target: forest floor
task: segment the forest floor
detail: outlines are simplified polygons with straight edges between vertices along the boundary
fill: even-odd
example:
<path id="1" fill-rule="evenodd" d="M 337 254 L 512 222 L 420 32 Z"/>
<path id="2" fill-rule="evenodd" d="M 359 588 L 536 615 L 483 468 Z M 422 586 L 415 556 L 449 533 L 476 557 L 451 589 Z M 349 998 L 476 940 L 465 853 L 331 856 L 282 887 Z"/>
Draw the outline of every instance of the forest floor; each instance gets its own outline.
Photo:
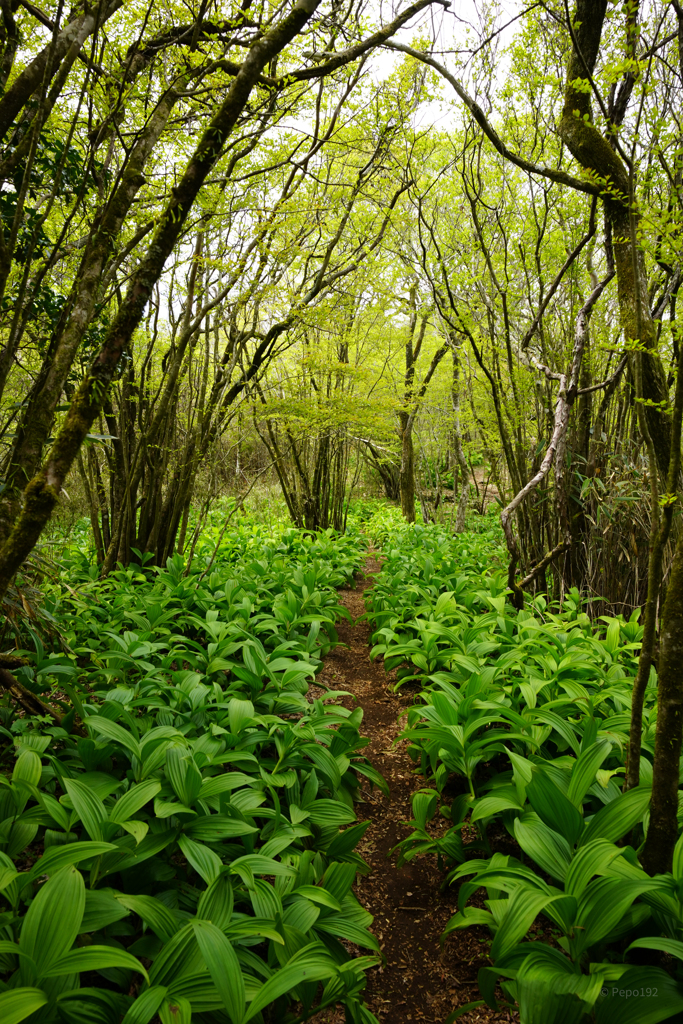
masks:
<path id="1" fill-rule="evenodd" d="M 451 916 L 457 911 L 458 886 L 441 891 L 444 875 L 433 856 L 419 857 L 399 869 L 389 851 L 411 831 L 405 824 L 412 817 L 411 798 L 424 784 L 416 774 L 405 741 L 395 742 L 403 726 L 401 718 L 414 701 L 408 687 L 393 693 L 393 673 L 386 675 L 381 659 L 370 661 L 370 628 L 367 621 L 357 621 L 365 611 L 363 596 L 382 566 L 371 553 L 354 588 L 342 589 L 339 596 L 354 622 L 341 621 L 338 627 L 340 645 L 326 657 L 320 679 L 328 688 L 348 690 L 352 695 L 341 702 L 351 709 L 360 704 L 364 713 L 361 733 L 371 740 L 364 752 L 387 781 L 390 791 L 389 801 L 366 781 L 357 810 L 358 821 L 372 820 L 358 851 L 372 868 L 370 875 L 358 877 L 354 892 L 374 918 L 373 929 L 387 963 L 369 972 L 365 1001 L 382 1024 L 442 1024 L 454 1009 L 481 998 L 476 980 L 479 968 L 492 963 L 487 954 L 490 943 L 488 928 L 476 927 L 451 934 L 442 950 L 439 937 Z M 460 1016 L 461 1023 L 517 1021 L 519 1016 L 506 1010 L 496 1012 L 484 1006 Z M 322 1011 L 312 1019 L 317 1024 L 344 1024 L 344 1010 Z M 312 696 L 325 698 L 325 690 L 311 686 Z"/>

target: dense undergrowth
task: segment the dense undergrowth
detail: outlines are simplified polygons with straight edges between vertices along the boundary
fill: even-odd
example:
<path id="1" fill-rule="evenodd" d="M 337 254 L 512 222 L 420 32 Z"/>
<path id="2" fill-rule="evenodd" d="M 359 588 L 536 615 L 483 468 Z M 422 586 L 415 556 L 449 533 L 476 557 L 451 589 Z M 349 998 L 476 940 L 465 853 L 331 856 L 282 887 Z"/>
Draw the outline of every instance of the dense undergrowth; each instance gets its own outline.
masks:
<path id="1" fill-rule="evenodd" d="M 378 961 L 370 917 L 350 891 L 355 875 L 367 867 L 355 850 L 368 824 L 356 825 L 353 804 L 361 776 L 385 787 L 362 754 L 361 712 L 307 698 L 307 688 L 336 637 L 335 622 L 344 613 L 334 590 L 349 580 L 364 557 L 364 543 L 357 530 L 342 538 L 279 529 L 272 535 L 247 519 L 223 535 L 219 524 L 207 530 L 189 567 L 176 555 L 163 569 L 134 564 L 99 582 L 96 569 L 74 543 L 63 556 L 62 581 L 43 589 L 44 620 L 53 630 L 49 641 L 29 618 L 21 623 L 26 663 L 15 674 L 28 689 L 63 705 L 64 720 L 21 717 L 7 700 L 1 707 L 0 857 L 0 1019 L 6 1024 L 27 1020 L 48 1024 L 145 1024 L 149 1021 L 220 1024 L 306 1019 L 312 1006 L 344 1004 L 349 1022 L 371 1024 L 375 1019 L 361 1002 L 365 968 Z M 371 952 L 353 959 L 344 942 Z"/>
<path id="2" fill-rule="evenodd" d="M 678 844 L 672 874 L 649 877 L 637 861 L 648 816 L 656 707 L 656 681 L 654 670 L 646 693 L 640 786 L 623 794 L 620 783 L 628 737 L 632 685 L 642 630 L 635 614 L 630 621 L 614 617 L 591 622 L 577 592 L 568 593 L 561 608 L 549 607 L 541 595 L 519 612 L 507 600 L 498 528 L 453 537 L 438 527 L 400 526 L 384 513 L 369 524 L 370 533 L 382 544 L 386 560 L 366 603 L 374 626 L 373 655 L 398 672 L 397 686 L 420 685 L 402 735 L 427 786 L 414 797 L 412 832 L 397 848 L 401 862 L 431 852 L 449 869 L 448 881 L 459 885 L 459 909 L 444 933 L 476 925 L 489 926 L 493 965 L 479 974 L 483 1000 L 494 1008 L 502 1001 L 519 1007 L 522 1024 L 642 1024 L 682 1018 L 683 990 L 678 960 L 683 959 L 683 837 Z M 451 824 L 444 833 L 429 826 L 438 809 Z M 538 931 L 533 924 L 541 913 L 550 927 Z M 469 900 L 483 889 L 485 902 Z"/>

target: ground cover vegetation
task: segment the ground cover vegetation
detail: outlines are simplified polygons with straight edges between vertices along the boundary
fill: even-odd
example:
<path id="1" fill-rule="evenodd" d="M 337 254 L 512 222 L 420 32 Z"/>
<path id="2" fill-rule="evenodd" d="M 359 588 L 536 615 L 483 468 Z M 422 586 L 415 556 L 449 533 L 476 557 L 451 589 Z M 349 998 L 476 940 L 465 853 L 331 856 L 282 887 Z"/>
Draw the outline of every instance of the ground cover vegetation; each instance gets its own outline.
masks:
<path id="1" fill-rule="evenodd" d="M 386 669 L 398 668 L 397 688 L 418 680 L 421 688 L 403 729 L 418 770 L 430 786 L 414 796 L 412 831 L 398 846 L 400 861 L 434 853 L 449 871 L 447 882 L 459 885 L 459 910 L 444 933 L 485 923 L 492 931 L 492 967 L 479 972 L 482 995 L 495 1009 L 497 981 L 525 1022 L 678 1020 L 683 998 L 681 984 L 659 966 L 644 966 L 635 950 L 655 950 L 682 958 L 680 888 L 682 839 L 676 843 L 672 871 L 649 877 L 639 861 L 648 828 L 656 711 L 656 685 L 646 691 L 640 785 L 623 792 L 621 785 L 628 748 L 633 686 L 643 628 L 635 619 L 606 616 L 600 626 L 587 616 L 578 590 L 568 595 L 561 609 L 552 607 L 539 595 L 528 609 L 516 610 L 508 599 L 500 534 L 452 536 L 431 526 L 384 530 L 386 562 L 366 601 L 375 630 L 373 656 L 383 657 Z M 514 841 L 515 854 L 492 849 L 490 835 L 500 821 Z M 553 925 L 551 936 L 540 941 L 530 930 L 541 912 Z M 451 823 L 438 835 L 429 826 L 438 811 Z M 486 908 L 467 901 L 483 887 Z M 492 573 L 492 558 L 502 565 Z"/>
<path id="2" fill-rule="evenodd" d="M 681 285 L 683 10 L 678 0 L 470 9 L 434 0 L 376 9 L 356 1 L 218 4 L 215 0 L 0 4 L 0 564 L 4 883 L 3 1009 L 12 1021 L 33 1013 L 77 1021 L 211 1018 L 249 1020 L 342 1002 L 351 1021 L 371 1020 L 360 999 L 367 960 L 352 957 L 344 942 L 378 952 L 351 891 L 361 833 L 351 815 L 359 775 L 383 783 L 362 755 L 361 711 L 306 696 L 343 613 L 333 593 L 363 561 L 360 527 L 385 549 L 386 565 L 369 599 L 376 653 L 416 697 L 404 734 L 431 789 L 416 800 L 414 833 L 399 849 L 401 859 L 433 854 L 452 867 L 463 901 L 454 925 L 491 924 L 495 966 L 481 981 L 490 1004 L 498 977 L 526 1020 L 659 1020 L 676 1003 L 680 864 L 679 780 L 683 721 L 683 533 L 680 516 L 683 359 L 677 297 Z M 602 988 L 643 976 L 647 1003 L 601 995 Z M 520 941 L 541 908 L 557 930 L 550 945 Z M 397 531 L 396 514 L 356 500 L 379 492 L 398 507 L 408 528 Z M 501 822 L 517 845 L 511 854 L 489 845 Z M 488 911 L 466 902 L 481 885 L 489 888 Z M 486 508 L 495 504 L 503 533 L 492 534 Z M 451 828 L 431 828 L 438 807 L 450 815 Z M 590 915 L 615 906 L 609 929 Z M 121 1000 L 104 1008 L 103 983 Z"/>
<path id="3" fill-rule="evenodd" d="M 359 777 L 385 785 L 362 754 L 361 712 L 304 697 L 325 652 L 336 639 L 334 624 L 341 610 L 333 589 L 349 579 L 363 556 L 359 536 L 306 538 L 291 528 L 265 541 L 253 525 L 224 537 L 218 556 L 208 536 L 189 573 L 178 555 L 162 570 L 133 565 L 102 581 L 90 579 L 88 561 L 75 550 L 70 568 L 71 586 L 53 609 L 63 651 L 47 651 L 31 629 L 35 647 L 18 675 L 32 694 L 52 693 L 69 710 L 58 722 L 55 715 L 23 717 L 3 708 L 4 762 L 1 800 L 2 1020 L 38 1019 L 142 1022 L 200 1017 L 237 1021 L 283 1019 L 289 1002 L 300 1004 L 292 1020 L 306 1015 L 311 1005 L 345 1004 L 351 1021 L 372 1021 L 359 999 L 366 967 L 376 962 L 377 940 L 367 931 L 371 919 L 350 891 L 357 872 L 366 866 L 355 850 L 368 824 L 352 825 Z M 370 955 L 351 959 L 341 939 L 366 949 Z"/>

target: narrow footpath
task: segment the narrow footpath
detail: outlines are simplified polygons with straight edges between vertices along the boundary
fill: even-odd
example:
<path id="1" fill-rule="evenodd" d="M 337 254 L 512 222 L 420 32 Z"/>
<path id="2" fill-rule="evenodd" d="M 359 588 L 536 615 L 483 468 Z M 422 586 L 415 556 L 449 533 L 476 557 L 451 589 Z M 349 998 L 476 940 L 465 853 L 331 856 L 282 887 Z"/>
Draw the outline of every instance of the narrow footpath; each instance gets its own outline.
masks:
<path id="1" fill-rule="evenodd" d="M 442 1024 L 454 1009 L 481 998 L 476 980 L 479 968 L 492 962 L 486 957 L 488 929 L 474 928 L 451 935 L 442 951 L 439 938 L 447 922 L 457 909 L 457 886 L 441 892 L 443 877 L 433 857 L 419 857 L 399 869 L 389 851 L 410 832 L 404 823 L 412 817 L 411 797 L 423 785 L 420 777 L 413 774 L 414 766 L 404 741 L 394 743 L 402 727 L 398 719 L 413 703 L 413 692 L 391 690 L 393 674 L 386 675 L 381 659 L 370 661 L 370 628 L 367 621 L 356 621 L 365 611 L 363 595 L 373 584 L 373 577 L 381 570 L 381 563 L 370 555 L 355 587 L 339 590 L 340 599 L 355 621 L 338 623 L 341 644 L 327 656 L 319 679 L 329 688 L 349 690 L 355 697 L 342 700 L 350 709 L 360 704 L 364 713 L 361 733 L 371 740 L 364 752 L 386 779 L 390 789 L 390 801 L 367 782 L 362 789 L 364 799 L 355 809 L 359 820 L 373 821 L 358 851 L 373 868 L 369 875 L 358 878 L 355 889 L 358 899 L 374 917 L 373 929 L 387 963 L 369 973 L 365 1001 L 382 1024 L 405 1024 L 411 1022 Z M 511 1021 L 518 1019 L 506 1011 L 496 1012 L 484 1007 L 470 1011 L 458 1019 L 463 1023 Z M 344 1024 L 344 1011 L 322 1011 L 312 1020 L 317 1024 Z"/>

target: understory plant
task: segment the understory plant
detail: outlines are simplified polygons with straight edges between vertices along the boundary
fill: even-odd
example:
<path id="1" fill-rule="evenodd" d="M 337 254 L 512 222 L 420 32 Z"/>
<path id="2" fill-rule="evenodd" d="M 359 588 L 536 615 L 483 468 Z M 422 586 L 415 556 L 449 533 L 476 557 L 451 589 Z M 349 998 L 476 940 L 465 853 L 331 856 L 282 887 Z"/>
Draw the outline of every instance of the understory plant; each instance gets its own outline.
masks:
<path id="1" fill-rule="evenodd" d="M 385 537 L 383 570 L 366 599 L 373 626 L 373 654 L 398 673 L 396 685 L 417 690 L 401 735 L 426 785 L 413 799 L 412 831 L 397 847 L 400 864 L 422 854 L 435 854 L 447 872 L 446 883 L 459 885 L 458 910 L 443 934 L 480 924 L 490 928 L 492 965 L 480 971 L 480 991 L 488 1006 L 518 1005 L 522 1024 L 637 1024 L 675 1019 L 683 1012 L 683 903 L 683 839 L 678 843 L 673 872 L 651 878 L 638 863 L 648 822 L 656 709 L 656 674 L 653 668 L 646 692 L 639 787 L 621 791 L 629 733 L 632 686 L 642 632 L 637 616 L 589 618 L 579 592 L 569 591 L 561 607 L 549 607 L 540 594 L 519 612 L 507 601 L 505 573 L 495 567 L 501 553 L 497 533 L 451 537 L 438 527 L 396 528 Z M 435 835 L 429 824 L 438 812 L 450 821 L 450 828 Z M 484 901 L 469 902 L 483 889 Z"/>
<path id="2" fill-rule="evenodd" d="M 176 554 L 163 568 L 149 567 L 145 558 L 101 581 L 78 549 L 69 554 L 69 582 L 50 591 L 62 647 L 49 651 L 35 628 L 16 639 L 30 639 L 19 674 L 26 688 L 63 706 L 63 721 L 18 716 L 7 702 L 1 707 L 5 774 L 0 775 L 0 1018 L 4 1023 L 137 1024 L 201 1021 L 217 1024 L 306 1020 L 316 1009 L 342 1004 L 352 1024 L 371 1024 L 375 1019 L 362 1002 L 366 968 L 378 962 L 378 942 L 369 930 L 372 918 L 352 894 L 353 879 L 368 868 L 356 849 L 369 823 L 357 824 L 353 807 L 361 785 L 387 786 L 363 755 L 362 714 L 331 702 L 340 694 L 330 691 L 312 699 L 308 692 L 326 652 L 337 640 L 335 623 L 344 612 L 335 591 L 359 566 L 364 548 L 359 536 L 303 535 L 291 529 L 265 538 L 257 525 L 244 522 L 215 545 L 215 537 L 206 536 L 188 565 Z M 345 943 L 360 947 L 362 955 L 352 958 Z"/>

